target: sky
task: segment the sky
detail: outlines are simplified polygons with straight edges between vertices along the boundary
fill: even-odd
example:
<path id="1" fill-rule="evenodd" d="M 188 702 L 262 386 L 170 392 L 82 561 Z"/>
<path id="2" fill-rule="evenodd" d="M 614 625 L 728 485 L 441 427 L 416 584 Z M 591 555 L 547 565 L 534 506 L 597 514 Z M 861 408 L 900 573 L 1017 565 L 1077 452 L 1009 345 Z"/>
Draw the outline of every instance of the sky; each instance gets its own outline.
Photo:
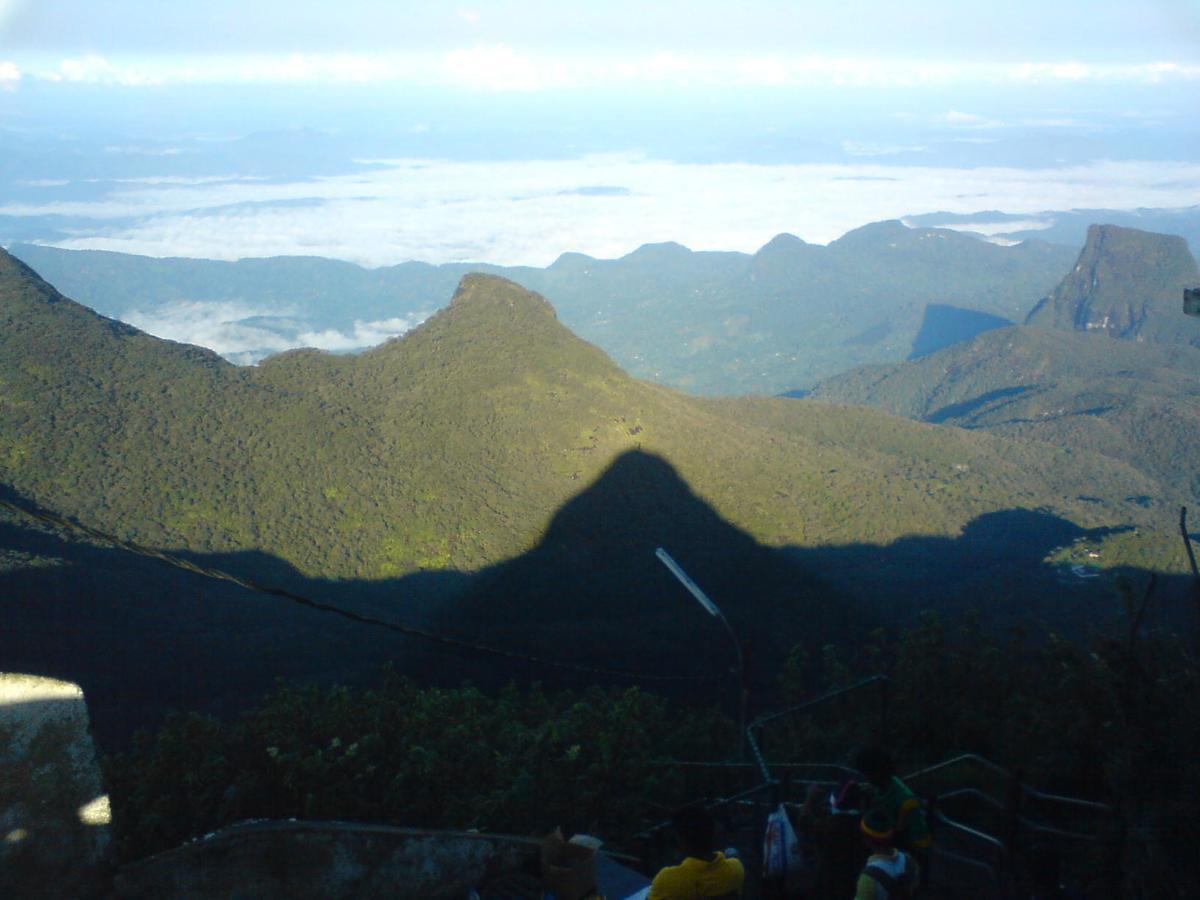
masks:
<path id="1" fill-rule="evenodd" d="M 409 260 L 546 264 L 567 250 L 614 257 L 651 241 L 675 240 L 697 249 L 753 250 L 782 231 L 822 244 L 867 221 L 938 211 L 1037 214 L 1069 208 L 1185 207 L 1200 203 L 1200 8 L 1195 1 L 974 3 L 955 0 L 804 2 L 509 2 L 442 4 L 347 0 L 337 3 L 123 0 L 0 0 L 0 242 L 37 241 L 67 247 L 220 258 L 281 254 L 327 255 L 374 266 Z"/>

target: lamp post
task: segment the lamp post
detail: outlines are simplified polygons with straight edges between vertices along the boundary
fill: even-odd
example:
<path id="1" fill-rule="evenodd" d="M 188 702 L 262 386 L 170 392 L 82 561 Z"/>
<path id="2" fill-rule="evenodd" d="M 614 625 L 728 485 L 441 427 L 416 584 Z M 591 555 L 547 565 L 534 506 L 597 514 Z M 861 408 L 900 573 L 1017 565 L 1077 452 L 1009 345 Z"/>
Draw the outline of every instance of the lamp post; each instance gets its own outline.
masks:
<path id="1" fill-rule="evenodd" d="M 741 643 L 725 616 L 717 606 L 662 547 L 658 547 L 655 552 L 656 556 L 709 614 L 721 621 L 733 642 L 737 657 L 737 667 L 739 683 L 739 715 L 737 745 L 739 762 L 744 761 L 744 750 L 748 697 L 748 691 L 746 681 L 746 670 Z"/>

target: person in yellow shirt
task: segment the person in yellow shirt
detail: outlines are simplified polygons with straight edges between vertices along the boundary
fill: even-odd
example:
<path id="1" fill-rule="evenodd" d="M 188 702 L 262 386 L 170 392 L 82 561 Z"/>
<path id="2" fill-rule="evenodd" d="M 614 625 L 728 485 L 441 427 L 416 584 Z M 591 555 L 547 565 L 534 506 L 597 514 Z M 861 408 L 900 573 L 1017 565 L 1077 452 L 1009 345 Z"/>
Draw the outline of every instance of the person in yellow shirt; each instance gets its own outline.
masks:
<path id="1" fill-rule="evenodd" d="M 712 815 L 706 810 L 694 807 L 681 810 L 672 818 L 685 857 L 680 865 L 663 868 L 653 880 L 646 900 L 736 900 L 741 897 L 744 881 L 744 869 L 741 861 L 713 849 L 715 825 Z"/>

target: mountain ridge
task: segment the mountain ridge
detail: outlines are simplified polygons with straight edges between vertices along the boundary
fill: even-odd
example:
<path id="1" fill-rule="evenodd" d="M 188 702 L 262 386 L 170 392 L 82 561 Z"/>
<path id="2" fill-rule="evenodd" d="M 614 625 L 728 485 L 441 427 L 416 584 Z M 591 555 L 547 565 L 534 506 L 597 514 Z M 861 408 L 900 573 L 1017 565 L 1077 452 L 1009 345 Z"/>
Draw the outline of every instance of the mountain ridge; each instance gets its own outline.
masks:
<path id="1" fill-rule="evenodd" d="M 907 358 L 929 304 L 965 307 L 1019 321 L 1057 282 L 1076 254 L 1068 248 L 1031 242 L 1014 248 L 998 247 L 952 231 L 912 230 L 893 221 L 880 228 L 857 229 L 850 240 L 821 247 L 779 234 L 753 254 L 691 250 L 674 243 L 646 245 L 617 260 L 594 259 L 580 253 L 563 254 L 548 268 L 410 263 L 376 270 L 324 265 L 318 260 L 166 261 L 93 251 L 65 251 L 29 246 L 15 247 L 64 290 L 109 315 L 205 337 L 239 362 L 252 361 L 285 344 L 317 339 L 331 331 L 339 348 L 353 342 L 360 323 L 384 328 L 397 319 L 418 320 L 440 307 L 465 273 L 476 271 L 509 277 L 550 299 L 562 321 L 586 339 L 603 347 L 630 374 L 700 394 L 783 393 L 857 364 Z M 356 298 L 352 313 L 343 309 L 345 296 Z M 200 325 L 188 324 L 211 307 Z M 262 318 L 273 311 L 284 319 Z"/>

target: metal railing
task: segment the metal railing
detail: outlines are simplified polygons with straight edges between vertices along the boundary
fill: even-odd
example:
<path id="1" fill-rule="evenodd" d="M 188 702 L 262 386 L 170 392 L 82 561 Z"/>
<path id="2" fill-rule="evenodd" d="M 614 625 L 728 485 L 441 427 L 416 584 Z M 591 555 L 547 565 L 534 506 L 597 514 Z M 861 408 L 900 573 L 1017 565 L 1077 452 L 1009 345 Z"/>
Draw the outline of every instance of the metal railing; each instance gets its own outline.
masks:
<path id="1" fill-rule="evenodd" d="M 1125 830 L 1118 810 L 1109 804 L 1037 790 L 1011 771 L 977 754 L 963 754 L 909 773 L 903 780 L 927 798 L 928 818 L 936 839 L 932 875 L 955 866 L 995 888 L 1013 875 L 1014 860 L 1029 839 L 1121 845 Z M 863 778 L 854 768 L 834 763 L 769 763 L 762 748 L 761 733 L 764 727 L 872 687 L 879 691 L 878 739 L 886 742 L 890 681 L 885 675 L 876 675 L 756 718 L 745 728 L 746 743 L 752 754 L 752 762 L 656 760 L 655 764 L 710 773 L 727 772 L 726 788 L 732 778 L 759 777 L 759 784 L 713 798 L 707 796 L 689 803 L 718 813 L 738 807 L 749 808 L 763 816 L 788 798 L 790 783 L 834 785 L 848 777 Z M 661 851 L 671 822 L 661 821 L 621 842 L 621 846 L 637 847 L 636 855 L 648 862 L 654 846 Z M 1063 826 L 1044 813 L 1049 807 L 1070 818 L 1074 827 L 1081 816 L 1097 822 L 1093 831 Z M 1002 787 L 1002 797 L 976 784 L 965 783 L 964 767 Z M 973 803 L 986 810 L 990 825 L 964 820 L 963 805 Z M 937 790 L 936 782 L 949 778 L 954 783 L 946 790 Z M 1029 803 L 1043 807 L 1043 815 L 1033 815 Z M 921 790 L 923 783 L 934 789 Z"/>

